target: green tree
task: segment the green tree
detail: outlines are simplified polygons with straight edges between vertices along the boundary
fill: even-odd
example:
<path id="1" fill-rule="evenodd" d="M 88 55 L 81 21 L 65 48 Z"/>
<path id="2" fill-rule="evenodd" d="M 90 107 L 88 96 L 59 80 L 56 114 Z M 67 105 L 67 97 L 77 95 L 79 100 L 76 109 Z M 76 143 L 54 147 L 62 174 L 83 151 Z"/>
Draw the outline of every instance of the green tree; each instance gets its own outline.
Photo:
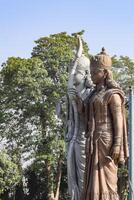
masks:
<path id="1" fill-rule="evenodd" d="M 15 190 L 13 190 L 15 186 L 16 186 L 18 182 L 19 183 L 21 176 L 19 172 L 18 166 L 13 162 L 12 161 L 8 154 L 6 152 L 2 151 L 0 153 L 0 197 L 3 198 L 7 191 L 13 192 Z"/>
<path id="2" fill-rule="evenodd" d="M 1 137 L 6 138 L 6 144 L 11 151 L 11 152 L 15 151 L 15 150 L 21 154 L 29 151 L 35 148 L 35 142 L 38 139 L 36 134 L 38 125 L 40 111 L 42 105 L 44 106 L 43 102 L 45 98 L 45 94 L 43 95 L 43 90 L 51 85 L 51 80 L 47 76 L 47 72 L 44 68 L 41 61 L 37 58 L 29 59 L 13 58 L 9 58 L 5 64 L 1 72 L 1 99 L 0 97 L 1 105 L 0 103 L 1 109 L 1 124 L 0 133 Z"/>
<path id="3" fill-rule="evenodd" d="M 64 149 L 63 132 L 61 132 L 61 128 L 62 124 L 60 120 L 56 118 L 55 109 L 55 101 L 57 98 L 55 91 L 55 85 L 53 80 L 49 77 L 47 72 L 42 63 L 42 61 L 37 58 L 26 59 L 16 58 L 9 58 L 3 66 L 1 71 L 0 108 L 1 112 L 0 125 L 0 133 L 1 139 L 6 140 L 5 147 L 15 163 L 19 166 L 20 173 L 23 177 L 22 161 L 23 163 L 31 158 L 35 158 L 41 162 L 44 162 L 45 173 L 47 182 L 47 187 L 43 189 L 46 190 L 46 194 L 49 195 L 54 191 L 57 196 L 59 195 L 59 184 L 61 177 L 61 172 L 59 172 L 60 167 L 62 163 L 62 157 Z M 22 180 L 16 189 L 21 191 L 20 186 L 22 187 Z M 55 179 L 57 176 L 57 180 Z"/>
<path id="4" fill-rule="evenodd" d="M 28 59 L 14 58 L 9 58 L 2 68 L 1 73 L 1 79 L 0 83 L 1 85 L 0 94 L 1 92 L 0 99 L 0 108 L 1 112 L 0 125 L 0 133 L 1 139 L 6 140 L 5 144 L 5 148 L 6 148 L 13 161 L 19 166 L 20 173 L 23 177 L 22 161 L 24 163 L 25 161 L 30 159 L 30 158 L 34 157 L 35 151 L 38 145 L 38 142 L 42 139 L 41 126 L 42 116 L 42 112 L 45 108 L 45 103 L 47 103 L 48 105 L 46 93 L 44 91 L 51 87 L 53 84 L 46 71 L 41 61 L 37 58 Z"/>
<path id="5" fill-rule="evenodd" d="M 112 59 L 113 63 L 113 68 L 115 79 L 118 81 L 125 92 L 128 92 L 129 86 L 133 86 L 134 84 L 134 61 L 127 56 L 120 56 L 119 58 L 116 56 L 115 55 Z"/>

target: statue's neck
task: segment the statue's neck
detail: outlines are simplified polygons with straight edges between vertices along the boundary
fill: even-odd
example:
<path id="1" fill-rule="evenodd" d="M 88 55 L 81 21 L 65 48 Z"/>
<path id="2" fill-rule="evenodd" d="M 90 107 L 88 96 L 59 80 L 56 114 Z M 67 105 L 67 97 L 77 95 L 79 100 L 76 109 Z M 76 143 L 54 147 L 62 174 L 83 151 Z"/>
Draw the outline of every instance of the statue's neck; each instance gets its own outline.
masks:
<path id="1" fill-rule="evenodd" d="M 103 80 L 97 84 L 96 85 L 96 90 L 99 91 L 103 89 L 104 88 L 106 88 L 106 85 L 104 80 Z"/>

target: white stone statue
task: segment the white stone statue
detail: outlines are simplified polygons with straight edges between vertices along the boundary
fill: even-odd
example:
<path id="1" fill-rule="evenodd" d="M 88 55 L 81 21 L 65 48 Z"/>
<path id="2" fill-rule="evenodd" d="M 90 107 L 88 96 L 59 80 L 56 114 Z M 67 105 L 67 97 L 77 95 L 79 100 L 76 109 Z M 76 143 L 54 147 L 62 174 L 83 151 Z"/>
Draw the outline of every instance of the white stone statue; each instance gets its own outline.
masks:
<path id="1" fill-rule="evenodd" d="M 90 76 L 90 60 L 83 54 L 83 50 L 82 43 L 80 36 L 78 36 L 79 44 L 79 48 L 77 53 L 77 57 L 73 67 L 71 69 L 69 74 L 68 89 L 68 115 L 66 139 L 67 144 L 67 167 L 68 181 L 68 185 L 69 193 L 71 197 L 71 200 L 80 200 L 82 192 L 83 186 L 84 177 L 85 161 L 85 134 L 84 113 L 83 107 L 85 99 L 91 94 L 92 88 L 92 82 Z"/>

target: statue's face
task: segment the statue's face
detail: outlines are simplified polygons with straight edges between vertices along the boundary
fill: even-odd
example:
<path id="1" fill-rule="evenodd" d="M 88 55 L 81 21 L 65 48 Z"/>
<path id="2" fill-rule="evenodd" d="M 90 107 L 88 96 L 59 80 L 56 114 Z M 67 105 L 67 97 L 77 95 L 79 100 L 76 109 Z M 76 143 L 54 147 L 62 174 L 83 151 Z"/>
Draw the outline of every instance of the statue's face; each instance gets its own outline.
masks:
<path id="1" fill-rule="evenodd" d="M 104 80 L 105 74 L 103 69 L 91 69 L 91 78 L 94 84 L 98 84 Z"/>

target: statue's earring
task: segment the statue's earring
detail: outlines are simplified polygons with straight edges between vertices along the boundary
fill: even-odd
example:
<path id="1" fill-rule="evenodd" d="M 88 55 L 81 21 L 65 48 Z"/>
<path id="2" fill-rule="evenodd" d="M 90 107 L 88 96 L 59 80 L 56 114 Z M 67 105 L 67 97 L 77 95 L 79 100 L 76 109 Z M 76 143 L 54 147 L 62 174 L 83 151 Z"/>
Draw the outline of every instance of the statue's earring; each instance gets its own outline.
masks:
<path id="1" fill-rule="evenodd" d="M 107 73 L 105 69 L 103 71 L 104 75 L 104 79 L 106 79 L 107 75 Z"/>
<path id="2" fill-rule="evenodd" d="M 104 74 L 104 79 L 106 79 L 108 75 L 107 69 L 106 71 L 105 69 L 103 70 Z"/>

